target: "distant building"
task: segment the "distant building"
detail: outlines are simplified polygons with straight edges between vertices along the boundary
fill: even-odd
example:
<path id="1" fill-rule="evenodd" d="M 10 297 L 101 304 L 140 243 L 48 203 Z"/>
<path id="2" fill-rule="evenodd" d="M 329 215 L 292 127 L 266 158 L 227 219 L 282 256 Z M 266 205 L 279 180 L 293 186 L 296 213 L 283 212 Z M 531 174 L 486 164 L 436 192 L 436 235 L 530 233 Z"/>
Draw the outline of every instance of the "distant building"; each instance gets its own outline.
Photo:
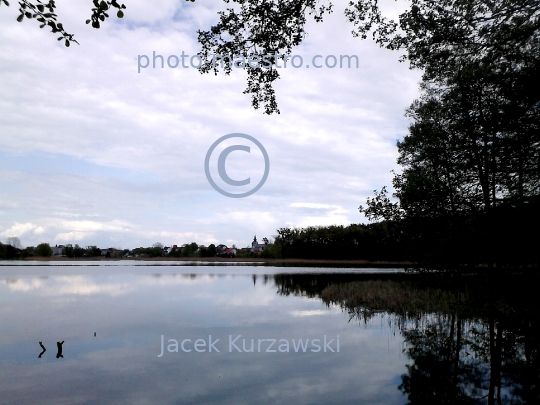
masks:
<path id="1" fill-rule="evenodd" d="M 101 249 L 101 256 L 110 257 L 113 255 L 116 250 L 117 249 L 111 248 L 107 248 L 109 249 Z"/>
<path id="2" fill-rule="evenodd" d="M 252 245 L 251 252 L 258 254 L 262 253 L 267 247 L 267 243 L 265 239 L 265 243 L 261 244 L 258 243 L 256 236 L 254 236 L 254 241 L 253 239 Z"/>
<path id="3" fill-rule="evenodd" d="M 216 255 L 219 256 L 223 255 L 228 247 L 225 245 L 221 244 L 217 246 L 216 247 Z"/>
<path id="4" fill-rule="evenodd" d="M 65 253 L 65 245 L 57 245 L 53 247 L 51 247 L 53 256 L 63 256 Z"/>
<path id="5" fill-rule="evenodd" d="M 235 257 L 237 252 L 236 253 L 236 248 L 229 248 L 225 245 L 221 244 L 216 247 L 216 256 L 221 257 Z"/>
<path id="6" fill-rule="evenodd" d="M 228 257 L 235 257 L 236 255 L 236 249 L 234 248 L 227 248 L 225 251 L 225 256 Z"/>

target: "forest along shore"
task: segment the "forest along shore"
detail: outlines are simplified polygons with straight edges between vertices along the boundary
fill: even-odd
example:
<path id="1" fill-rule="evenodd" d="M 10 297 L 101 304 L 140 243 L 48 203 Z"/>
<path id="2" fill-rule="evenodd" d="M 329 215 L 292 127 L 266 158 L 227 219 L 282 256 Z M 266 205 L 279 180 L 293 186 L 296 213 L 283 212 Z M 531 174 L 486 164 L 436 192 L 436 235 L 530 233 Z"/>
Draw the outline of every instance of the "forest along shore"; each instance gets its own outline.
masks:
<path id="1" fill-rule="evenodd" d="M 202 258 L 198 257 L 166 257 L 144 258 L 113 258 L 97 257 L 85 258 L 49 257 L 30 257 L 22 260 L 27 261 L 147 261 L 194 262 L 213 262 L 236 263 L 257 263 L 301 265 L 332 266 L 330 265 L 343 266 L 374 267 L 393 267 L 404 268 L 415 267 L 416 263 L 403 261 L 398 262 L 384 261 L 356 260 L 335 260 L 313 259 L 285 259 L 263 258 L 251 257 L 253 258 L 233 258 L 211 257 Z"/>

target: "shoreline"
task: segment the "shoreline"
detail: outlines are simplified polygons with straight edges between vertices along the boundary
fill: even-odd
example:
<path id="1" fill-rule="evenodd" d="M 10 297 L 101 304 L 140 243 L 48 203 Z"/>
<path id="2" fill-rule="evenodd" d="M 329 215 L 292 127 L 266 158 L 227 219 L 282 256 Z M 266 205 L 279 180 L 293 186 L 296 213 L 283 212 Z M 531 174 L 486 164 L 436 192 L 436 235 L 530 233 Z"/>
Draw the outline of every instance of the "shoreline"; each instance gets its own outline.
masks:
<path id="1" fill-rule="evenodd" d="M 68 261 L 93 262 L 106 262 L 133 261 L 186 262 L 204 262 L 227 263 L 255 263 L 290 266 L 299 265 L 303 266 L 312 265 L 315 267 L 336 265 L 340 267 L 348 267 L 352 266 L 361 267 L 393 267 L 404 268 L 417 267 L 417 263 L 409 262 L 371 261 L 370 260 L 348 259 L 343 260 L 335 259 L 286 259 L 264 258 L 232 258 L 210 257 L 206 258 L 196 257 L 191 258 L 187 257 L 167 257 L 145 258 L 105 258 L 101 257 L 85 258 L 49 257 L 29 257 L 24 259 L 20 259 L 20 261 L 35 261 L 48 262 L 55 261 L 59 262 Z"/>

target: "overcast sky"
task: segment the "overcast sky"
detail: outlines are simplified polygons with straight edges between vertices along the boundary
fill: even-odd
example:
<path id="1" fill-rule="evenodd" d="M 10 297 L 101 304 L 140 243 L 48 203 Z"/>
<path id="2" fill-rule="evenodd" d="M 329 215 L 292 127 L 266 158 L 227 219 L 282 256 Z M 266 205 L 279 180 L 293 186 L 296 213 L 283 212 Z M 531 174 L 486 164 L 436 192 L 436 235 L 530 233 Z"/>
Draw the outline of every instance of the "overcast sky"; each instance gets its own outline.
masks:
<path id="1" fill-rule="evenodd" d="M 217 12 L 228 6 L 216 0 L 198 0 L 194 3 L 182 0 L 126 1 L 125 19 L 111 18 L 97 31 L 84 23 L 91 13 L 90 0 L 57 1 L 59 19 L 81 44 L 67 48 L 46 28 L 40 31 L 38 21 L 17 22 L 17 2 L 0 10 L 0 241 L 16 235 L 24 245 L 74 243 L 104 247 L 131 248 L 161 242 L 166 245 L 190 243 L 248 246 L 254 236 L 271 238 L 279 227 L 360 223 L 366 221 L 357 209 L 374 190 L 390 184 L 397 156 L 396 141 L 406 135 L 409 122 L 403 112 L 418 95 L 419 71 L 410 71 L 407 64 L 398 62 L 399 53 L 381 49 L 372 41 L 352 38 L 350 26 L 343 14 L 347 1 L 335 2 L 335 12 L 320 23 L 308 22 L 305 42 L 293 52 L 302 56 L 306 65 L 314 55 L 358 55 L 359 68 L 284 68 L 275 86 L 280 113 L 269 116 L 252 108 L 250 96 L 242 94 L 246 86 L 246 73 L 237 69 L 230 76 L 199 73 L 195 68 L 147 68 L 138 73 L 138 55 L 194 55 L 200 50 L 196 30 L 207 30 L 218 21 Z M 270 167 L 268 179 L 259 191 L 246 198 L 227 198 L 213 189 L 205 176 L 204 163 L 207 151 L 219 137 L 231 133 L 243 133 L 255 137 L 268 152 Z M 234 180 L 251 179 L 250 188 L 262 177 L 265 162 L 253 143 L 227 141 L 212 154 L 210 169 L 213 179 L 217 177 L 217 156 L 226 145 L 241 144 L 252 147 L 250 153 L 233 151 L 225 162 L 228 175 Z M 231 185 L 228 192 L 239 193 Z"/>

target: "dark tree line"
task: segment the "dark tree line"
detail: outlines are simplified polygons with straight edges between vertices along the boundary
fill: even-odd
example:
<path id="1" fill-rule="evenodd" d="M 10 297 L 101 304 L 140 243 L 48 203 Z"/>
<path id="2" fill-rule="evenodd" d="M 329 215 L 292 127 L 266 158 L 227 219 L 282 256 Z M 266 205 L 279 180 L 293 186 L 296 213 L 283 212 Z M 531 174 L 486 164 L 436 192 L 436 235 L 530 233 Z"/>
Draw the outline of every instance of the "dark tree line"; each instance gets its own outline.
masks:
<path id="1" fill-rule="evenodd" d="M 209 246 L 199 245 L 195 242 L 189 244 L 185 244 L 181 247 L 175 250 L 173 250 L 167 255 L 170 257 L 212 257 L 216 256 L 217 250 L 215 244 L 210 244 Z"/>
<path id="2" fill-rule="evenodd" d="M 354 224 L 347 226 L 312 227 L 302 228 L 280 228 L 274 242 L 276 256 L 283 258 L 321 259 L 352 259 L 397 261 L 405 259 L 405 253 L 400 242 L 400 229 L 390 222 L 382 222 L 373 224 Z"/>
<path id="3" fill-rule="evenodd" d="M 52 255 L 52 249 L 48 243 L 41 243 L 35 247 L 31 246 L 24 248 L 22 247 L 18 238 L 12 238 L 8 238 L 8 242 L 12 239 L 18 241 L 15 244 L 11 243 L 4 244 L 0 241 L 0 260 L 11 260 L 24 259 L 30 257 L 37 256 L 44 257 L 48 257 Z"/>
<path id="4" fill-rule="evenodd" d="M 21 257 L 21 249 L 19 249 L 9 244 L 4 244 L 0 241 L 0 260 L 5 259 L 3 260 L 8 260 L 17 259 Z"/>
<path id="5" fill-rule="evenodd" d="M 85 249 L 77 244 L 73 246 L 68 246 L 64 247 L 63 255 L 69 258 L 93 257 L 97 257 L 101 256 L 101 249 L 96 246 L 89 246 Z"/>

